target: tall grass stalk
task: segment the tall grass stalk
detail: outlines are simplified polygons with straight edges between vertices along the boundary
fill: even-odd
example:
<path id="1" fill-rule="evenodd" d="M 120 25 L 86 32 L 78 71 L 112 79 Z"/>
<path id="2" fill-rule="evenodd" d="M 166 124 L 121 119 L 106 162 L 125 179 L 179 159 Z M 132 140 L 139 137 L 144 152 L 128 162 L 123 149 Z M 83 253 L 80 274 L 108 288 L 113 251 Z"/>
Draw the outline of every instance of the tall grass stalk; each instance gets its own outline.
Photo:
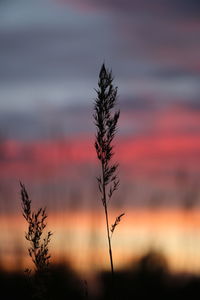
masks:
<path id="1" fill-rule="evenodd" d="M 101 198 L 104 209 L 106 222 L 106 226 L 108 245 L 110 262 L 112 277 L 113 279 L 114 273 L 113 253 L 112 251 L 111 236 L 117 224 L 112 225 L 110 230 L 109 215 L 109 203 L 112 197 L 114 192 L 118 189 L 119 184 L 119 180 L 117 174 L 118 164 L 112 162 L 112 158 L 114 154 L 113 149 L 113 145 L 112 143 L 115 136 L 117 126 L 118 118 L 119 120 L 120 110 L 113 112 L 113 108 L 114 108 L 116 104 L 117 92 L 117 87 L 113 87 L 113 81 L 112 72 L 106 69 L 103 63 L 99 74 L 98 89 L 96 90 L 97 96 L 95 102 L 94 111 L 94 118 L 97 131 L 96 132 L 95 147 L 98 159 L 99 159 L 101 167 L 101 175 L 97 178 L 99 190 L 101 194 Z M 119 220 L 120 222 L 121 214 Z"/>

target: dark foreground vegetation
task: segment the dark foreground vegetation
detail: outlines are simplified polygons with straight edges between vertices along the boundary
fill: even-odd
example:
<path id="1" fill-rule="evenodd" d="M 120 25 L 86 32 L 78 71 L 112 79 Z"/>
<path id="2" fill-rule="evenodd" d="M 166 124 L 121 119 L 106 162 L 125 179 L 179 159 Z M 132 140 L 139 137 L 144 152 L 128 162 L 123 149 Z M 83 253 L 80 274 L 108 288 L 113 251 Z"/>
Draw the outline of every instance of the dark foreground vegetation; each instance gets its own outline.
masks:
<path id="1" fill-rule="evenodd" d="M 0 277 L 1 299 L 35 299 L 52 300 L 56 299 L 60 300 L 65 299 L 89 299 L 93 300 L 116 299 L 192 299 L 197 299 L 200 292 L 200 277 L 195 276 L 171 275 L 168 271 L 166 260 L 162 255 L 153 252 L 149 252 L 141 258 L 138 262 L 133 264 L 129 269 L 118 272 L 115 272 L 115 295 L 113 295 L 113 289 L 110 289 L 111 285 L 112 277 L 110 272 L 106 273 L 101 273 L 97 278 L 99 287 L 95 296 L 90 290 L 95 288 L 90 286 L 90 282 L 85 282 L 76 275 L 69 267 L 62 265 L 51 265 L 47 273 L 36 276 L 24 273 L 10 273 L 0 272 Z"/>

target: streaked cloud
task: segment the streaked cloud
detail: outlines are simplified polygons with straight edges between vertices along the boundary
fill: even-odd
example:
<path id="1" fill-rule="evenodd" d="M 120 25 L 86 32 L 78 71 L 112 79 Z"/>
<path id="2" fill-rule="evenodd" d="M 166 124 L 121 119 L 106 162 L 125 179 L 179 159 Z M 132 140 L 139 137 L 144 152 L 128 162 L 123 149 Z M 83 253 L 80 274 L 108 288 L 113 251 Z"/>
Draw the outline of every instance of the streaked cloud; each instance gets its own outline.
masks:
<path id="1" fill-rule="evenodd" d="M 200 22 L 198 16 L 199 1 L 160 0 L 146 1 L 121 1 L 61 0 L 57 1 L 49 0 L 36 1 L 14 0 L 7 2 L 1 2 L 0 21 L 1 28 L 0 33 L 0 76 L 1 82 L 0 87 L 3 92 L 1 96 L 1 108 L 5 110 L 29 107 L 33 109 L 39 105 L 40 101 L 47 103 L 59 105 L 81 101 L 87 103 L 91 100 L 92 93 L 88 93 L 95 87 L 100 66 L 104 60 L 113 69 L 121 97 L 125 98 L 152 97 L 164 102 L 169 99 L 189 101 L 199 98 L 200 94 L 199 82 L 200 70 Z"/>

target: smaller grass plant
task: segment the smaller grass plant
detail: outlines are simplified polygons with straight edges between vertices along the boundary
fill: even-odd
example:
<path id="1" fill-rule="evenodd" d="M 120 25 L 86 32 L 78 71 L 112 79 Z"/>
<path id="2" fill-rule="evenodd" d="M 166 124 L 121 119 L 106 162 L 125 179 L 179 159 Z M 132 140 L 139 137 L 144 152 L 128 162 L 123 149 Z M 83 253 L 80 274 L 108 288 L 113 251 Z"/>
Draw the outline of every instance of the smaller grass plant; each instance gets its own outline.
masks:
<path id="1" fill-rule="evenodd" d="M 47 217 L 46 208 L 39 208 L 36 212 L 32 210 L 31 204 L 31 200 L 28 194 L 24 185 L 20 181 L 21 192 L 22 208 L 22 212 L 24 217 L 28 224 L 28 230 L 25 234 L 26 240 L 30 242 L 30 246 L 28 249 L 29 254 L 35 266 L 36 272 L 40 272 L 44 271 L 48 268 L 50 259 L 49 248 L 48 248 L 52 234 L 50 230 L 44 238 L 44 231 L 47 225 L 46 221 Z"/>
<path id="2" fill-rule="evenodd" d="M 36 211 L 32 211 L 32 202 L 30 198 L 24 185 L 20 181 L 21 193 L 21 199 L 22 213 L 24 217 L 28 224 L 28 229 L 25 235 L 26 240 L 30 243 L 28 250 L 29 256 L 30 256 L 35 267 L 35 273 L 33 274 L 31 269 L 27 268 L 24 272 L 27 274 L 27 278 L 29 278 L 30 288 L 32 291 L 31 299 L 38 300 L 46 300 L 49 298 L 47 288 L 49 277 L 49 266 L 51 254 L 50 256 L 49 251 L 49 245 L 51 238 L 52 234 L 50 230 L 45 236 L 44 232 L 47 225 L 46 221 L 47 217 L 46 208 L 40 208 Z"/>

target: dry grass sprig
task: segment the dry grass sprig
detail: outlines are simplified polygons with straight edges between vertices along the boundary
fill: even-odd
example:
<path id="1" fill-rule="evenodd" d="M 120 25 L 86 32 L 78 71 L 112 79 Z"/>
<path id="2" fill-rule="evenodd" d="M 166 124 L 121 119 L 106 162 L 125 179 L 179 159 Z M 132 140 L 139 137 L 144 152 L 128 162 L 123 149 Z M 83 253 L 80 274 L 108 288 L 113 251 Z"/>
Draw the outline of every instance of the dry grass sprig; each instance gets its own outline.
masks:
<path id="1" fill-rule="evenodd" d="M 50 259 L 49 249 L 49 245 L 52 234 L 50 230 L 45 237 L 43 237 L 44 231 L 47 225 L 46 220 L 47 219 L 46 208 L 39 208 L 36 212 L 32 211 L 31 200 L 28 194 L 24 185 L 20 182 L 21 191 L 22 211 L 24 217 L 28 224 L 28 230 L 25 234 L 26 240 L 30 242 L 30 246 L 28 249 L 29 254 L 35 266 L 36 272 L 44 272 L 48 268 Z"/>
<path id="2" fill-rule="evenodd" d="M 112 252 L 110 228 L 109 224 L 108 207 L 109 202 L 112 197 L 114 192 L 118 189 L 119 185 L 119 180 L 117 174 L 118 167 L 118 163 L 113 163 L 112 158 L 114 154 L 113 149 L 113 145 L 112 143 L 116 133 L 118 118 L 119 120 L 120 110 L 113 112 L 113 108 L 114 108 L 116 104 L 117 92 L 117 87 L 113 87 L 113 79 L 112 72 L 107 70 L 103 64 L 100 71 L 98 84 L 97 95 L 95 102 L 94 110 L 95 110 L 94 116 L 95 124 L 97 129 L 95 143 L 95 147 L 98 158 L 101 164 L 101 175 L 97 178 L 99 190 L 101 194 L 101 198 L 105 213 L 106 221 L 107 235 L 111 268 L 112 275 L 114 275 L 113 257 Z"/>
<path id="3" fill-rule="evenodd" d="M 111 233 L 111 238 L 113 234 L 117 225 L 121 222 L 121 218 L 126 214 L 124 213 L 121 214 L 117 217 L 116 218 L 114 224 L 112 224 L 110 229 Z"/>

